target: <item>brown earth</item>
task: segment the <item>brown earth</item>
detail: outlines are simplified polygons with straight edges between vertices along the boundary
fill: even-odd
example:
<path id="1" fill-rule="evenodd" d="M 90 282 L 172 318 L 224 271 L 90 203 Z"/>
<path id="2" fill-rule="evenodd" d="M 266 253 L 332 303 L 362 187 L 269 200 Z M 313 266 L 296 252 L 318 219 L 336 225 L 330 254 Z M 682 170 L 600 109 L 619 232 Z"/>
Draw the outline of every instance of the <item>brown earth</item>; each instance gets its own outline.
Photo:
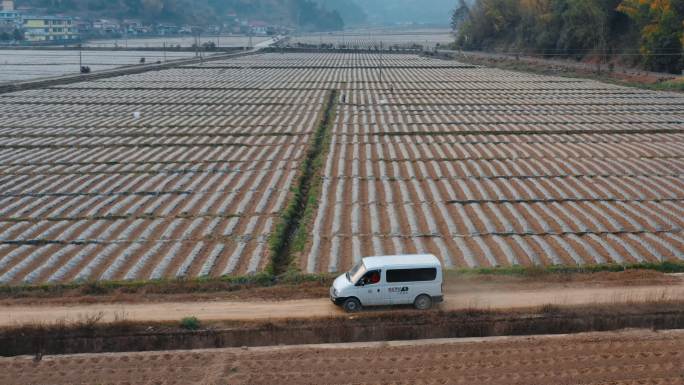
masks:
<path id="1" fill-rule="evenodd" d="M 518 68 L 526 68 L 530 70 L 543 71 L 550 74 L 570 74 L 571 76 L 592 75 L 596 75 L 598 67 L 595 63 L 578 62 L 569 60 L 557 60 L 532 57 L 519 56 L 516 61 L 516 56 L 481 52 L 469 52 L 457 56 L 460 61 L 469 63 L 509 69 Z M 639 84 L 651 84 L 676 78 L 676 75 L 661 73 L 650 72 L 634 68 L 616 66 L 614 71 L 610 71 L 608 66 L 604 64 L 601 71 L 600 75 L 612 79 Z"/>
<path id="2" fill-rule="evenodd" d="M 0 358 L 0 383 L 7 385 L 28 384 L 240 384 L 464 384 L 684 384 L 684 331 L 655 332 L 642 330 L 618 332 L 547 336 L 428 340 L 415 341 L 291 346 L 135 353 L 93 354 L 46 356 L 39 360 L 29 357 Z"/>
<path id="3" fill-rule="evenodd" d="M 536 279 L 511 277 L 448 277 L 445 286 L 445 302 L 438 306 L 443 310 L 457 310 L 472 309 L 493 310 L 534 308 L 548 305 L 567 306 L 603 304 L 626 304 L 681 300 L 684 296 L 684 280 L 679 276 L 637 271 L 621 273 L 601 273 L 564 278 L 542 277 Z M 0 307 L 0 326 L 13 326 L 40 323 L 52 323 L 81 321 L 85 318 L 101 314 L 103 321 L 125 320 L 145 322 L 176 321 L 189 316 L 194 316 L 204 321 L 237 320 L 241 321 L 256 320 L 329 317 L 344 315 L 343 311 L 330 303 L 326 293 L 327 287 L 322 284 L 316 289 L 309 287 L 310 298 L 298 297 L 296 285 L 289 288 L 295 296 L 289 298 L 285 295 L 267 300 L 246 297 L 220 298 L 195 298 L 189 295 L 181 300 L 169 298 L 159 302 L 132 303 L 128 302 L 58 304 L 15 301 L 6 301 Z"/>
<path id="4" fill-rule="evenodd" d="M 274 301 L 328 297 L 328 290 L 334 276 L 321 276 L 316 281 L 306 281 L 298 283 L 284 283 L 271 286 L 261 286 L 253 284 L 230 284 L 219 281 L 202 283 L 191 281 L 170 282 L 157 285 L 153 283 L 141 286 L 113 288 L 103 292 L 93 292 L 88 284 L 58 290 L 40 291 L 14 291 L 0 292 L 0 306 L 49 304 L 56 305 L 99 303 L 183 302 L 228 300 L 241 301 L 263 300 Z M 618 272 L 568 273 L 556 274 L 531 270 L 525 276 L 474 274 L 462 274 L 446 270 L 445 277 L 446 288 L 455 292 L 486 290 L 530 289 L 542 289 L 556 284 L 569 285 L 582 283 L 597 286 L 629 286 L 668 285 L 684 283 L 684 276 L 673 274 L 666 274 L 651 270 L 630 269 Z"/>

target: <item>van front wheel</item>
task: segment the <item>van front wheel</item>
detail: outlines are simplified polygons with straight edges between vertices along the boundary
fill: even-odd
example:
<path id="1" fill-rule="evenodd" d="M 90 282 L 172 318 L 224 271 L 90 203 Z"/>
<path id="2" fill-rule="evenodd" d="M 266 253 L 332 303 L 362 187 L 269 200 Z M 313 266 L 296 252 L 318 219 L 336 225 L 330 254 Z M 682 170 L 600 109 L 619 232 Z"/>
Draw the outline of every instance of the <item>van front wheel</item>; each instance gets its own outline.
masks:
<path id="1" fill-rule="evenodd" d="M 414 302 L 414 307 L 419 310 L 426 310 L 432 307 L 432 300 L 430 296 L 423 294 L 417 297 Z"/>
<path id="2" fill-rule="evenodd" d="M 357 312 L 361 310 L 361 304 L 359 300 L 355 298 L 350 298 L 346 300 L 345 300 L 343 304 L 343 307 L 346 312 L 350 313 Z"/>

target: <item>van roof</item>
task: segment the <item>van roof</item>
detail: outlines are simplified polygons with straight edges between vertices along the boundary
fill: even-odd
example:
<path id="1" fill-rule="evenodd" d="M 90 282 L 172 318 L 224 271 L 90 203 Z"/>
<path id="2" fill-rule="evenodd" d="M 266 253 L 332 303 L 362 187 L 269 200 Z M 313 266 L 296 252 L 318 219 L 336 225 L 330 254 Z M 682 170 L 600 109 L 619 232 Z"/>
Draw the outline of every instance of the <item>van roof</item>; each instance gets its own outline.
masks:
<path id="1" fill-rule="evenodd" d="M 415 255 L 404 255 L 382 256 L 376 256 L 363 258 L 363 262 L 366 268 L 369 269 L 379 268 L 390 265 L 393 266 L 400 266 L 404 265 L 408 266 L 415 265 L 440 265 L 440 261 L 436 256 L 429 254 L 417 254 Z"/>

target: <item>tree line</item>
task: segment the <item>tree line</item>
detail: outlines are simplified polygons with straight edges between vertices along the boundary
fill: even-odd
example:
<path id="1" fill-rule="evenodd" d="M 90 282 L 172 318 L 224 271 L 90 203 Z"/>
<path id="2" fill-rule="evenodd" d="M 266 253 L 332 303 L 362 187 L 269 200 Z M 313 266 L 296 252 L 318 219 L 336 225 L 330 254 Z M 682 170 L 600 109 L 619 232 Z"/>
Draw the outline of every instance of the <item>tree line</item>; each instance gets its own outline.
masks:
<path id="1" fill-rule="evenodd" d="M 459 48 L 475 50 L 502 50 L 524 53 L 583 58 L 589 56 L 604 60 L 618 59 L 623 63 L 643 66 L 652 71 L 679 73 L 684 67 L 683 45 L 684 41 L 684 0 L 464 0 L 460 0 L 452 15 L 452 27 L 457 35 L 456 44 Z"/>

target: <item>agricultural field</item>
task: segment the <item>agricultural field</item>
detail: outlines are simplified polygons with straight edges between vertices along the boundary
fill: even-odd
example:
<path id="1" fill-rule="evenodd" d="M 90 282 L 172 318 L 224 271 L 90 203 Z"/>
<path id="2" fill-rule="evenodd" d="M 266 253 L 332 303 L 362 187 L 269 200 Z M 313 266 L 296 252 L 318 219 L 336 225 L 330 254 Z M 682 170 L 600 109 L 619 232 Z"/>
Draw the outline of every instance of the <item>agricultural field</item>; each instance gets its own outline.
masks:
<path id="1" fill-rule="evenodd" d="M 36 79 L 36 78 L 76 74 L 80 72 L 79 50 L 8 50 L 2 49 L 0 53 L 0 83 Z M 82 53 L 82 64 L 90 67 L 92 71 L 105 70 L 130 65 L 138 64 L 141 58 L 145 58 L 147 64 L 159 61 L 180 59 L 194 56 L 194 52 L 169 52 L 139 51 L 84 51 Z"/>
<path id="2" fill-rule="evenodd" d="M 316 176 L 311 216 L 302 218 L 308 238 L 293 254 L 295 264 L 307 273 L 343 271 L 364 255 L 422 252 L 436 253 L 447 267 L 617 263 L 684 259 L 684 132 L 684 95 L 647 91 L 582 80 L 516 73 L 409 55 L 366 53 L 266 53 L 166 70 L 0 95 L 0 284 L 237 275 L 262 271 L 270 262 L 269 238 L 280 221 L 333 90 L 337 96 Z"/>
<path id="3" fill-rule="evenodd" d="M 378 55 L 361 57 L 331 57 L 329 66 L 354 65 L 346 69 L 325 169 L 319 204 L 311 233 L 312 239 L 299 264 L 308 272 L 342 271 L 366 255 L 432 252 L 440 256 L 447 267 L 480 267 L 522 265 L 570 265 L 648 262 L 684 259 L 684 181 L 681 176 L 684 169 L 684 96 L 677 94 L 652 92 L 609 85 L 591 81 L 517 73 L 399 55 L 384 55 L 381 82 Z"/>
<path id="4" fill-rule="evenodd" d="M 437 46 L 443 46 L 448 45 L 454 41 L 454 37 L 452 33 L 449 29 L 423 29 L 407 30 L 385 29 L 361 29 L 357 30 L 352 30 L 336 32 L 303 34 L 294 36 L 289 39 L 288 43 L 295 46 L 300 45 L 316 46 L 321 44 L 330 45 L 337 48 L 372 49 L 379 48 L 381 43 L 384 48 L 402 49 L 415 48 L 420 48 L 426 50 L 431 50 Z"/>
<path id="5" fill-rule="evenodd" d="M 241 68 L 222 68 L 219 61 L 213 68 L 189 67 L 1 95 L 0 148 L 0 277 L 1 283 L 52 282 L 93 279 L 151 279 L 164 277 L 239 274 L 261 271 L 269 263 L 267 240 L 287 199 L 327 91 L 306 84 L 305 73 L 279 76 Z"/>
<path id="6" fill-rule="evenodd" d="M 681 351 L 684 335 L 681 331 L 656 331 L 636 330 L 627 332 L 610 332 L 573 335 L 504 337 L 451 340 L 424 340 L 416 341 L 220 349 L 176 351 L 115 353 L 44 356 L 38 363 L 28 356 L 0 358 L 0 381 L 6 385 L 35 384 L 129 384 L 134 383 L 157 384 L 322 384 L 492 384 L 496 385 L 561 384 L 657 384 L 684 385 L 684 359 Z"/>

